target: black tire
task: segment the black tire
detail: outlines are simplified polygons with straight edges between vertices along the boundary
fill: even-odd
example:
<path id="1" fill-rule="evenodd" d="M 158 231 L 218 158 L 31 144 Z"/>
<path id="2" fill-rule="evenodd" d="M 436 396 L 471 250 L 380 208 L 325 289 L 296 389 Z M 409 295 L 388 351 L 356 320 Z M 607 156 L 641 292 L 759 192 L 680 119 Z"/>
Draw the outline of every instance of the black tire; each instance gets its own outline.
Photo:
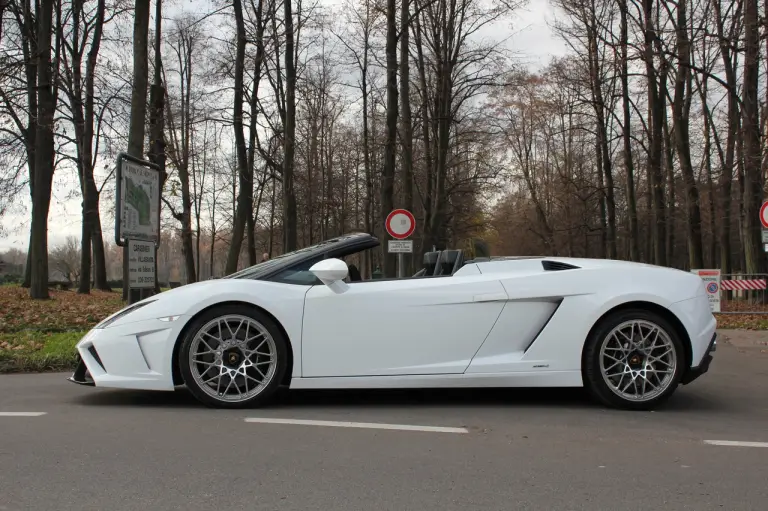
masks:
<path id="1" fill-rule="evenodd" d="M 629 410 L 651 410 L 656 408 L 668 399 L 674 392 L 679 384 L 686 365 L 686 357 L 683 342 L 676 330 L 664 317 L 656 313 L 642 309 L 624 309 L 611 314 L 600 321 L 596 326 L 586 341 L 583 358 L 583 374 L 584 384 L 593 399 L 608 407 Z M 611 388 L 605 380 L 600 364 L 601 348 L 605 340 L 614 329 L 628 321 L 646 321 L 654 324 L 666 334 L 672 343 L 676 362 L 673 372 L 663 391 L 657 395 L 646 400 L 636 401 L 622 397 Z"/>
<path id="2" fill-rule="evenodd" d="M 190 324 L 181 340 L 181 348 L 179 352 L 178 364 L 186 385 L 192 394 L 201 402 L 207 406 L 214 408 L 226 408 L 233 409 L 263 406 L 269 402 L 282 381 L 287 367 L 289 344 L 281 330 L 269 316 L 255 308 L 244 305 L 233 304 L 213 307 L 194 319 Z M 190 351 L 196 336 L 201 329 L 211 321 L 229 315 L 235 315 L 247 317 L 263 326 L 270 336 L 274 343 L 276 363 L 275 368 L 270 380 L 255 396 L 238 401 L 232 401 L 216 398 L 204 390 L 193 374 L 190 361 Z"/>

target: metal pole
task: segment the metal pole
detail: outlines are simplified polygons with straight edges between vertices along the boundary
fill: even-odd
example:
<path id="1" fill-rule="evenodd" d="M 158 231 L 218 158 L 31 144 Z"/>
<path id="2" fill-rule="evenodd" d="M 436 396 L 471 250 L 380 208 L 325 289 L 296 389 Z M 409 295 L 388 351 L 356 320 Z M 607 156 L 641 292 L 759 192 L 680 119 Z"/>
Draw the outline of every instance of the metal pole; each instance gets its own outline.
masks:
<path id="1" fill-rule="evenodd" d="M 398 253 L 398 277 L 400 278 L 404 278 L 405 276 L 404 258 L 404 254 L 402 252 Z"/>

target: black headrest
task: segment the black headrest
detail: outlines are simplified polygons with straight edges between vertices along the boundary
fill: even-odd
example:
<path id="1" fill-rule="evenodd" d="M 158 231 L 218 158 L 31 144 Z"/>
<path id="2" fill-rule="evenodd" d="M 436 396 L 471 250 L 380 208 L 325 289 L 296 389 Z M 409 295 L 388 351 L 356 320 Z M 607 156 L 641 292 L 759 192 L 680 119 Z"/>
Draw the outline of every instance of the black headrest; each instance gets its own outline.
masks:
<path id="1" fill-rule="evenodd" d="M 461 250 L 444 250 L 440 255 L 440 271 L 436 274 L 450 275 L 454 272 L 457 263 L 462 254 Z"/>
<path id="2" fill-rule="evenodd" d="M 444 250 L 441 255 L 441 262 L 453 264 L 457 259 L 461 251 L 459 250 Z"/>
<path id="3" fill-rule="evenodd" d="M 426 252 L 423 257 L 423 267 L 425 271 L 425 275 L 430 276 L 435 274 L 435 269 L 437 265 L 439 259 L 440 251 Z"/>

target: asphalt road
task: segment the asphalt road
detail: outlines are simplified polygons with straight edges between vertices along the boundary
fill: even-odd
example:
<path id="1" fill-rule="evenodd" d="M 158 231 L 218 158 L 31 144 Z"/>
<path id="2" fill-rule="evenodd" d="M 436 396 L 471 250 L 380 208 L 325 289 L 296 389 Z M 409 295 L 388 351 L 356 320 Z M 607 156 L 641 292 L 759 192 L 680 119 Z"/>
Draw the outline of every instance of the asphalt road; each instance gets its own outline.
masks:
<path id="1" fill-rule="evenodd" d="M 589 402 L 581 391 L 563 390 L 285 392 L 273 407 L 229 412 L 201 407 L 186 391 L 165 393 L 105 390 L 76 386 L 64 380 L 65 374 L 0 376 L 0 510 L 271 510 L 544 510 L 768 510 L 768 448 L 709 445 L 706 440 L 768 442 L 768 353 L 720 343 L 711 371 L 693 384 L 680 389 L 662 410 L 638 413 L 608 410 Z M 361 422 L 466 428 L 467 433 L 407 431 L 245 422 L 249 417 Z M 8 416 L 7 412 L 46 412 L 38 416 Z"/>

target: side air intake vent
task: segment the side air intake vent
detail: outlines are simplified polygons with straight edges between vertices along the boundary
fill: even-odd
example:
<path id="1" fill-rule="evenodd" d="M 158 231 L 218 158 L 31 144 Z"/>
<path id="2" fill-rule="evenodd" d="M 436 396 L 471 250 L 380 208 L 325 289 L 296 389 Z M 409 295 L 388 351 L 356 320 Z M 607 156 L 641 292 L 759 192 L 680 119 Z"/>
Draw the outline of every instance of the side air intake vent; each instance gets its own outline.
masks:
<path id="1" fill-rule="evenodd" d="M 579 269 L 579 267 L 568 263 L 554 261 L 544 260 L 542 263 L 543 269 L 546 271 L 557 271 L 575 269 Z"/>
<path id="2" fill-rule="evenodd" d="M 106 371 L 106 370 L 96 350 L 93 345 L 92 345 L 88 347 L 88 352 L 92 355 L 101 368 L 101 369 Z"/>

